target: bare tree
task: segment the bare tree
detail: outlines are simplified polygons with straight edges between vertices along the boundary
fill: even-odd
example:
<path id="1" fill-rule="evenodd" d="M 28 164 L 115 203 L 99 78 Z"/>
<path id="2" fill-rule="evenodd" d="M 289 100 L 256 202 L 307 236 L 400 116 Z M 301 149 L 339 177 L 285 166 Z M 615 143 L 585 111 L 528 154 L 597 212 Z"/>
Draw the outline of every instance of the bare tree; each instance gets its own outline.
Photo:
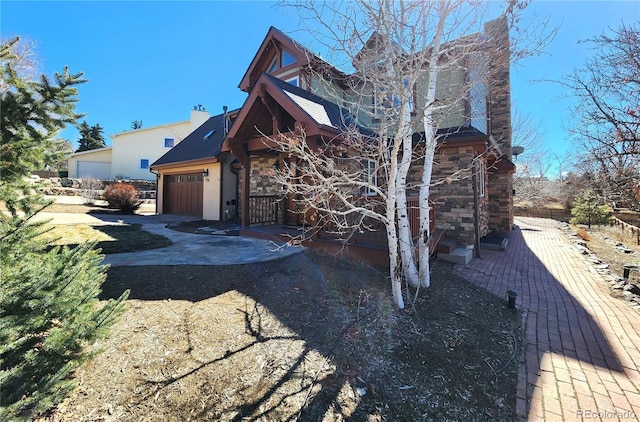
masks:
<path id="1" fill-rule="evenodd" d="M 13 56 L 0 57 L 0 66 L 4 67 L 10 62 L 13 71 L 25 81 L 34 81 L 39 77 L 38 70 L 37 55 L 35 49 L 35 43 L 23 37 L 18 37 L 8 40 L 4 38 L 0 39 L 0 44 L 10 46 Z M 0 81 L 0 94 L 3 94 L 13 87 L 5 81 Z"/>
<path id="2" fill-rule="evenodd" d="M 635 208 L 640 208 L 640 46 L 640 29 L 637 23 L 631 26 L 623 25 L 617 30 L 611 30 L 611 34 L 604 34 L 586 41 L 593 44 L 596 52 L 592 58 L 588 60 L 584 68 L 577 70 L 563 82 L 571 94 L 578 99 L 572 115 L 577 117 L 572 132 L 578 144 L 582 146 L 583 152 L 580 171 L 586 175 L 595 191 L 613 205 Z"/>
<path id="3" fill-rule="evenodd" d="M 65 169 L 67 168 L 69 155 L 73 153 L 73 148 L 72 144 L 69 140 L 60 138 L 53 141 L 52 150 L 53 151 L 49 151 L 48 166 L 49 168 L 57 170 Z"/>
<path id="4" fill-rule="evenodd" d="M 485 5 L 456 1 L 437 2 L 380 0 L 376 2 L 359 1 L 342 4 L 310 2 L 296 5 L 304 19 L 320 23 L 324 30 L 318 41 L 340 54 L 341 60 L 354 68 L 351 74 L 339 73 L 317 57 L 313 56 L 315 78 L 312 88 L 341 107 L 341 132 L 331 139 L 309 142 L 304 127 L 296 126 L 295 131 L 270 137 L 271 146 L 287 159 L 276 176 L 290 197 L 296 197 L 303 213 L 312 215 L 315 226 L 346 236 L 383 227 L 388 243 L 393 296 L 396 306 L 403 308 L 402 279 L 414 287 L 429 287 L 430 187 L 468 177 L 482 167 L 476 164 L 491 153 L 502 154 L 490 149 L 449 175 L 433 177 L 433 165 L 439 142 L 446 135 L 438 130 L 452 127 L 451 120 L 460 121 L 457 131 L 469 126 L 474 119 L 486 118 L 486 109 L 468 104 L 475 101 L 486 104 L 487 89 L 496 68 L 509 65 L 511 59 L 507 34 L 506 46 L 496 53 L 495 34 L 485 34 L 482 16 Z M 501 18 L 512 17 L 522 9 L 514 3 L 508 3 Z M 410 211 L 420 214 L 417 241 L 409 218 Z M 417 204 L 408 203 L 408 191 L 419 194 Z"/>
<path id="5" fill-rule="evenodd" d="M 513 106 L 512 123 L 513 130 L 512 141 L 513 145 L 522 148 L 522 152 L 514 153 L 515 160 L 517 160 L 517 170 L 514 176 L 514 185 L 519 202 L 530 205 L 537 206 L 543 205 L 547 201 L 551 186 L 554 182 L 552 173 L 555 160 L 546 148 L 545 143 L 545 132 L 541 130 L 541 124 L 532 119 L 531 115 L 524 114 L 517 108 Z"/>

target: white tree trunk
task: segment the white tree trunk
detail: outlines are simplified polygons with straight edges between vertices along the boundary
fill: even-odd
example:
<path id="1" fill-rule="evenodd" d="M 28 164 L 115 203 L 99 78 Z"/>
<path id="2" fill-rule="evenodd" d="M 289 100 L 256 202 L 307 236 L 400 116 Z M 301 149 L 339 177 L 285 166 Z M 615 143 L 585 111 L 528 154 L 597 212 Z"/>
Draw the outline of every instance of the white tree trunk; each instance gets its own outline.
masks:
<path id="1" fill-rule="evenodd" d="M 428 242 L 431 235 L 430 230 L 430 207 L 429 202 L 431 181 L 436 144 L 436 126 L 434 118 L 438 69 L 438 57 L 446 18 L 449 14 L 450 3 L 440 2 L 438 6 L 438 23 L 432 44 L 432 53 L 430 57 L 428 71 L 428 82 L 426 100 L 426 106 L 424 110 L 425 151 L 424 156 L 423 171 L 419 195 L 420 211 L 419 261 L 419 272 L 420 286 L 425 287 L 430 287 L 430 274 L 429 261 L 430 253 Z"/>
<path id="2" fill-rule="evenodd" d="M 415 260 L 413 239 L 412 238 L 407 204 L 406 185 L 412 157 L 412 148 L 411 117 L 408 103 L 402 112 L 401 125 L 403 151 L 402 157 L 395 180 L 397 192 L 397 215 L 399 242 L 399 246 L 402 262 L 403 273 L 409 284 L 413 287 L 418 287 L 420 283 L 418 271 Z"/>
<path id="3" fill-rule="evenodd" d="M 435 137 L 435 130 L 430 142 L 428 133 L 425 129 L 427 136 L 427 142 L 425 149 L 423 172 L 419 196 L 420 212 L 419 260 L 419 278 L 421 287 L 430 287 L 430 273 L 429 262 L 430 252 L 428 242 L 431 235 L 430 228 L 430 207 L 429 202 L 431 177 L 432 173 L 436 142 Z"/>
<path id="4" fill-rule="evenodd" d="M 386 225 L 389 249 L 389 255 L 390 275 L 392 286 L 392 294 L 395 306 L 399 309 L 404 309 L 404 302 L 402 294 L 402 278 L 401 274 L 398 270 L 398 264 L 399 260 L 398 251 L 398 240 L 394 223 L 391 219 Z"/>

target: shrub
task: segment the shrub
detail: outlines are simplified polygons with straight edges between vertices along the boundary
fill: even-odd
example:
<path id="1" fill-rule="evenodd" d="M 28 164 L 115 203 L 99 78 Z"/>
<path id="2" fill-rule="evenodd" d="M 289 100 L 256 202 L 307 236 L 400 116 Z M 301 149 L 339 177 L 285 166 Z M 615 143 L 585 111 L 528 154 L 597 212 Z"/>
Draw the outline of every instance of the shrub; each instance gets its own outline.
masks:
<path id="1" fill-rule="evenodd" d="M 140 206 L 143 203 L 137 199 L 137 192 L 134 186 L 124 183 L 115 183 L 115 184 L 107 186 L 104 191 L 104 198 L 108 203 L 110 208 L 118 209 L 125 213 L 133 214 Z"/>
<path id="2" fill-rule="evenodd" d="M 102 188 L 102 183 L 98 180 L 91 178 L 86 178 L 81 180 L 79 185 L 80 191 L 79 190 L 80 195 L 83 199 L 85 204 L 94 205 L 100 196 L 100 192 Z"/>
<path id="3" fill-rule="evenodd" d="M 605 224 L 609 222 L 609 207 L 604 205 L 600 205 L 597 203 L 598 199 L 594 192 L 590 190 L 587 190 L 576 196 L 574 200 L 574 206 L 571 210 L 572 217 L 570 222 L 573 224 L 587 224 L 589 228 L 593 224 Z"/>

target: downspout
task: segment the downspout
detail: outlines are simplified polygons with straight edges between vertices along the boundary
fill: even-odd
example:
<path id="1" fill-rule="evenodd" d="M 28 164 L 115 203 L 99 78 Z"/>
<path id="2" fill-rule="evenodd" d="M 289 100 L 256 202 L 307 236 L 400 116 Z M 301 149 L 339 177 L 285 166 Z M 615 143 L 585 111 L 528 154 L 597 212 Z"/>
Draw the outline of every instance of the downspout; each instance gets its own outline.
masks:
<path id="1" fill-rule="evenodd" d="M 480 253 L 480 242 L 479 209 L 478 184 L 477 170 L 477 165 L 474 158 L 472 162 L 472 182 L 473 186 L 474 208 L 474 241 L 475 257 L 481 258 Z"/>
<path id="2" fill-rule="evenodd" d="M 240 218 L 239 213 L 239 206 L 240 196 L 242 195 L 239 195 L 240 191 L 240 182 L 239 169 L 234 169 L 233 166 L 233 161 L 230 165 L 230 169 L 231 173 L 235 175 L 235 198 L 236 196 L 235 203 L 234 218 L 239 221 Z"/>
<path id="3" fill-rule="evenodd" d="M 150 173 L 154 174 L 156 179 L 156 186 L 155 211 L 155 215 L 158 215 L 158 200 L 159 194 L 158 196 L 159 186 L 159 179 L 160 177 L 159 172 L 154 172 L 151 168 L 149 169 Z"/>

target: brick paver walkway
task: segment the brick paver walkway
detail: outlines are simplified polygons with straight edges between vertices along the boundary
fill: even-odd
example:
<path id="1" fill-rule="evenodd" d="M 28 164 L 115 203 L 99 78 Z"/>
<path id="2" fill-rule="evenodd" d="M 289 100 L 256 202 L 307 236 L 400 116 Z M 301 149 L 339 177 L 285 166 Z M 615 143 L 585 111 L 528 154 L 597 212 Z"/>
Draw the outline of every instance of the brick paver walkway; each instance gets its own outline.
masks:
<path id="1" fill-rule="evenodd" d="M 640 420 L 640 314 L 632 309 L 624 301 L 610 297 L 607 283 L 585 260 L 562 232 L 558 222 L 543 219 L 516 217 L 516 229 L 509 236 L 507 252 L 481 250 L 482 259 L 474 259 L 468 266 L 456 266 L 456 270 L 467 279 L 504 298 L 509 289 L 518 293 L 516 304 L 523 309 L 524 350 L 518 378 L 517 406 L 519 419 L 532 421 L 619 420 Z"/>

